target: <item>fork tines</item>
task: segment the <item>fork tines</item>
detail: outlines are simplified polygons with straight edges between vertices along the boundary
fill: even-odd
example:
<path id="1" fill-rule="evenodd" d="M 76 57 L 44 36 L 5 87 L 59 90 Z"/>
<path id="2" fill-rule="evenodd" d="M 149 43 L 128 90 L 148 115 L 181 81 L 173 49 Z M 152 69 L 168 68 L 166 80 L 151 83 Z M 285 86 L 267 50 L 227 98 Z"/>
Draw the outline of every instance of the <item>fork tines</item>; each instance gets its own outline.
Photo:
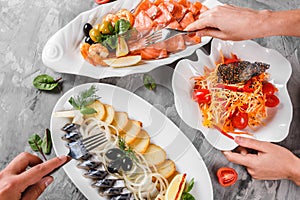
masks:
<path id="1" fill-rule="evenodd" d="M 107 139 L 104 133 L 101 132 L 101 133 L 96 134 L 89 137 L 85 138 L 82 140 L 83 144 L 87 151 L 89 151 L 96 148 L 97 147 L 101 145 L 107 141 Z"/>
<path id="2" fill-rule="evenodd" d="M 148 46 L 150 45 L 158 42 L 162 39 L 163 33 L 162 29 L 158 29 L 160 30 L 155 31 L 147 36 L 145 38 L 145 45 Z"/>

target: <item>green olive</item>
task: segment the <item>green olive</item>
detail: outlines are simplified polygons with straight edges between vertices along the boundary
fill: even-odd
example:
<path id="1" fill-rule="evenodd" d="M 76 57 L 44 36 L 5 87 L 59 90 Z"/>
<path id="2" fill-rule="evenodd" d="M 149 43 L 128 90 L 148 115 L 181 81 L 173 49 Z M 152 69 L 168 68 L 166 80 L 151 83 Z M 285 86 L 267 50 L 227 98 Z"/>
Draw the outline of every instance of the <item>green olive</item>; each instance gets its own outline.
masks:
<path id="1" fill-rule="evenodd" d="M 98 38 L 99 38 L 101 34 L 100 31 L 94 28 L 90 30 L 89 33 L 90 38 L 95 42 L 98 42 Z"/>
<path id="2" fill-rule="evenodd" d="M 100 30 L 102 34 L 110 34 L 112 31 L 113 30 L 112 23 L 108 21 L 103 21 L 102 26 L 101 24 Z"/>

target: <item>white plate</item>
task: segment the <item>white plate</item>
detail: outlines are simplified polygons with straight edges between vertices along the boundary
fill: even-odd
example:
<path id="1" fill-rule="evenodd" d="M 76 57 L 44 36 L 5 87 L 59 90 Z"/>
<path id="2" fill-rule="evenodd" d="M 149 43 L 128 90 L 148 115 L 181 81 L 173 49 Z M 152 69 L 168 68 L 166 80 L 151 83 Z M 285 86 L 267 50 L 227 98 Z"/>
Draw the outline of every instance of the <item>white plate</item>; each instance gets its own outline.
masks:
<path id="1" fill-rule="evenodd" d="M 99 67 L 101 66 L 95 67 L 84 60 L 80 53 L 79 46 L 84 36 L 82 31 L 85 23 L 89 22 L 93 24 L 99 23 L 101 18 L 108 13 L 114 13 L 123 8 L 130 10 L 136 7 L 141 0 L 120 0 L 111 3 L 99 6 L 91 10 L 82 13 L 64 27 L 54 34 L 47 42 L 42 53 L 42 60 L 45 65 L 57 72 L 73 74 L 86 76 L 98 79 L 108 77 L 117 77 L 135 73 L 142 73 L 147 72 L 159 66 L 171 63 L 181 58 L 192 54 L 195 50 L 209 42 L 211 38 L 209 37 L 203 37 L 202 42 L 196 45 L 189 46 L 184 50 L 174 54 L 170 54 L 167 58 L 155 60 L 145 61 L 141 64 L 131 67 L 123 68 Z M 210 8 L 220 4 L 217 0 L 210 0 L 203 3 Z M 192 2 L 197 0 L 191 0 Z"/>
<path id="2" fill-rule="evenodd" d="M 291 74 L 292 70 L 291 66 L 288 60 L 284 58 L 281 54 L 274 50 L 263 47 L 253 41 L 242 41 L 240 42 L 224 41 L 217 39 L 213 39 L 211 47 L 211 54 L 207 55 L 199 50 L 197 51 L 198 61 L 194 62 L 185 59 L 180 61 L 176 67 L 173 76 L 172 84 L 174 95 L 176 110 L 185 123 L 192 127 L 201 131 L 209 142 L 216 148 L 220 150 L 233 150 L 237 145 L 234 141 L 223 135 L 215 129 L 211 129 L 207 128 L 202 125 L 202 115 L 197 103 L 192 100 L 192 93 L 193 83 L 191 77 L 203 74 L 203 66 L 207 66 L 211 68 L 215 67 L 214 62 L 220 58 L 220 49 L 225 56 L 229 56 L 231 52 L 235 54 L 243 60 L 247 60 L 251 62 L 260 61 L 270 64 L 270 69 L 266 70 L 270 75 L 270 80 L 279 90 L 277 94 L 276 94 L 280 100 L 280 104 L 276 108 L 268 109 L 268 117 L 266 121 L 266 125 L 261 127 L 257 131 L 248 130 L 253 134 L 256 139 L 264 141 L 277 142 L 281 141 L 288 135 L 290 123 L 292 119 L 292 105 L 286 86 L 288 80 Z"/>
<path id="3" fill-rule="evenodd" d="M 173 160 L 176 164 L 177 170 L 182 173 L 187 173 L 188 180 L 194 177 L 195 179 L 195 185 L 191 193 L 198 199 L 213 200 L 213 193 L 211 181 L 207 168 L 201 157 L 195 148 L 189 140 L 180 130 L 175 124 L 154 107 L 144 100 L 136 95 L 128 91 L 118 87 L 106 84 L 94 83 L 89 83 L 78 86 L 65 93 L 58 101 L 53 110 L 50 127 L 51 131 L 53 144 L 56 155 L 66 155 L 68 150 L 65 146 L 65 142 L 60 138 L 64 134 L 61 129 L 65 124 L 71 122 L 65 118 L 53 118 L 53 112 L 72 108 L 67 101 L 72 96 L 76 95 L 82 91 L 88 89 L 91 85 L 95 85 L 98 89 L 97 95 L 101 97 L 101 102 L 112 105 L 116 111 L 123 111 L 128 113 L 129 118 L 141 121 L 143 124 L 143 128 L 148 132 L 151 137 L 151 142 L 160 146 L 166 150 L 167 157 Z M 88 199 L 104 199 L 99 196 L 96 189 L 91 187 L 91 180 L 87 179 L 82 176 L 84 170 L 80 169 L 76 167 L 77 161 L 72 159 L 69 163 L 64 166 L 64 170 L 73 182 Z"/>

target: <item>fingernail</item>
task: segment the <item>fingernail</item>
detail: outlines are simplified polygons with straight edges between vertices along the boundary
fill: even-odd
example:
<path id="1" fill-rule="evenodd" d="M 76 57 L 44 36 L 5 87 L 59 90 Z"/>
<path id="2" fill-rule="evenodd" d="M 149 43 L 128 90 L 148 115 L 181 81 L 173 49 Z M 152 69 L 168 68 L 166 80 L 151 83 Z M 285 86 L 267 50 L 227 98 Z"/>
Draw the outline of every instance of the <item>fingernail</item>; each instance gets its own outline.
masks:
<path id="1" fill-rule="evenodd" d="M 45 184 L 46 187 L 48 187 L 53 181 L 54 180 L 53 177 L 49 176 L 50 177 L 46 177 Z"/>
<path id="2" fill-rule="evenodd" d="M 67 156 L 66 155 L 62 155 L 58 157 L 60 160 L 65 161 L 67 160 Z"/>
<path id="3" fill-rule="evenodd" d="M 223 151 L 223 153 L 225 156 L 229 155 L 229 152 L 227 151 Z"/>

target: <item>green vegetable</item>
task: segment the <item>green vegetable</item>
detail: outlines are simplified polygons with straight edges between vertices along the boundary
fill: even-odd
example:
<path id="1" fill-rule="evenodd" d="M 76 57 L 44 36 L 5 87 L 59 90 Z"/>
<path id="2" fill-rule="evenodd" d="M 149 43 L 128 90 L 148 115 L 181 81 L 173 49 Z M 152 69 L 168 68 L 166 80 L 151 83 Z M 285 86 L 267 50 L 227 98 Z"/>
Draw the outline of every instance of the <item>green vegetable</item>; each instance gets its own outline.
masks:
<path id="1" fill-rule="evenodd" d="M 146 73 L 143 77 L 144 86 L 148 89 L 150 90 L 154 90 L 156 88 L 156 84 L 155 81 L 152 76 L 151 76 L 147 74 Z"/>
<path id="2" fill-rule="evenodd" d="M 49 154 L 51 153 L 52 145 L 51 137 L 51 133 L 49 129 L 46 129 L 43 140 L 41 146 L 44 153 L 48 155 Z"/>
<path id="3" fill-rule="evenodd" d="M 88 114 L 92 114 L 96 113 L 96 110 L 92 108 L 88 108 L 87 106 L 91 105 L 94 101 L 100 98 L 95 94 L 97 90 L 95 86 L 93 84 L 88 90 L 84 91 L 78 95 L 69 99 L 69 103 L 73 106 L 74 109 L 79 110 L 84 115 Z"/>
<path id="4" fill-rule="evenodd" d="M 41 74 L 43 75 L 38 75 L 38 76 L 34 78 L 33 83 L 34 87 L 38 88 L 36 89 L 45 90 L 52 90 L 58 86 L 59 82 L 62 79 L 60 78 L 56 80 L 54 80 L 54 78 L 46 74 Z"/>
<path id="5" fill-rule="evenodd" d="M 127 145 L 124 138 L 123 138 L 119 136 L 118 139 L 118 145 L 119 147 L 125 154 L 127 156 L 130 158 L 132 159 L 130 160 L 137 160 L 135 153 L 132 149 L 128 146 Z"/>
<path id="6" fill-rule="evenodd" d="M 28 142 L 30 146 L 33 151 L 38 152 L 41 154 L 45 161 L 46 159 L 45 154 L 50 154 L 51 152 L 52 147 L 51 134 L 49 129 L 46 129 L 45 134 L 43 140 L 41 138 L 38 134 L 34 134 L 32 135 L 28 138 Z"/>
<path id="7" fill-rule="evenodd" d="M 106 36 L 106 39 L 101 42 L 103 46 L 104 46 L 110 50 L 113 50 L 117 48 L 117 41 L 118 43 L 117 37 L 118 39 L 117 35 L 109 35 L 109 37 Z"/>
<path id="8" fill-rule="evenodd" d="M 115 24 L 114 28 L 114 32 L 118 34 L 123 34 L 128 31 L 131 27 L 131 26 L 130 22 L 124 19 L 119 19 Z"/>
<path id="9" fill-rule="evenodd" d="M 192 189 L 194 185 L 194 178 L 192 178 L 190 182 L 186 184 L 185 190 L 183 192 L 181 198 L 181 200 L 195 200 L 195 198 L 189 193 Z"/>

